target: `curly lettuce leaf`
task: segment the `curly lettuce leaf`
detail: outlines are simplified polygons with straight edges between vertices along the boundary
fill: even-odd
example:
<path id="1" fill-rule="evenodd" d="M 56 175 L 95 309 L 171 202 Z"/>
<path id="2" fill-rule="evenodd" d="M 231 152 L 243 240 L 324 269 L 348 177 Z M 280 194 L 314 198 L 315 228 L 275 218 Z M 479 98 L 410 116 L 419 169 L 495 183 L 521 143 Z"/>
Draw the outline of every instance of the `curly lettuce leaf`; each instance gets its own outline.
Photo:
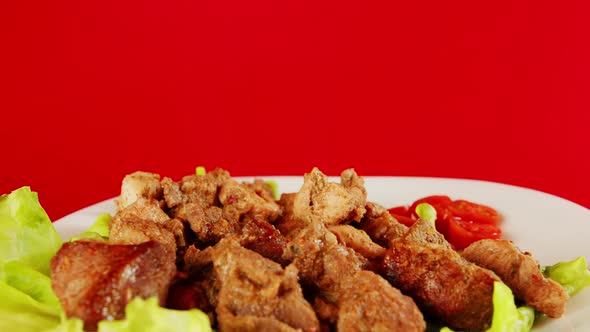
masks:
<path id="1" fill-rule="evenodd" d="M 5 331 L 36 332 L 51 329 L 59 325 L 61 318 L 61 308 L 55 306 L 40 302 L 16 288 L 9 285 L 5 281 L 0 281 L 0 331 Z"/>
<path id="2" fill-rule="evenodd" d="M 146 300 L 136 297 L 126 306 L 125 313 L 125 319 L 116 321 L 101 321 L 98 325 L 98 332 L 129 332 L 133 331 L 156 332 L 170 332 L 183 331 L 206 332 L 212 331 L 210 322 L 208 316 L 201 311 L 196 309 L 190 310 L 173 310 L 160 307 L 155 296 Z"/>
<path id="3" fill-rule="evenodd" d="M 273 194 L 273 197 L 276 199 L 274 200 L 278 200 L 280 199 L 280 195 L 278 189 L 278 185 L 275 181 L 269 180 L 264 182 L 270 187 Z"/>
<path id="4" fill-rule="evenodd" d="M 62 241 L 46 213 L 39 202 L 37 193 L 31 191 L 29 187 L 22 187 L 10 193 L 0 196 L 0 264 L 12 261 L 17 261 L 34 269 L 44 274 L 49 275 L 51 259 L 62 245 Z"/>
<path id="5" fill-rule="evenodd" d="M 516 307 L 513 294 L 511 290 L 508 286 L 501 282 L 494 282 L 493 302 L 494 310 L 491 327 L 486 332 L 502 332 L 506 331 L 521 332 L 526 332 L 530 331 L 533 325 L 535 316 L 533 308 L 526 306 Z"/>
<path id="6" fill-rule="evenodd" d="M 581 256 L 571 261 L 558 263 L 544 268 L 543 272 L 544 276 L 553 280 L 560 284 L 570 296 L 571 296 L 590 285 L 590 272 L 585 257 Z"/>
<path id="7" fill-rule="evenodd" d="M 49 275 L 51 259 L 62 245 L 61 239 L 39 202 L 37 194 L 30 191 L 30 187 L 23 187 L 7 195 L 0 196 L 0 331 L 49 332 L 83 332 L 83 322 L 79 319 L 67 319 L 59 302 L 52 288 Z M 126 319 L 119 321 L 102 321 L 99 325 L 99 331 L 211 331 L 210 323 L 207 315 L 198 310 L 182 311 L 172 310 L 159 307 L 156 297 L 145 301 L 136 297 L 126 308 Z M 86 238 L 108 240 L 111 218 L 109 214 L 102 214 L 88 230 L 70 240 Z"/>
<path id="8" fill-rule="evenodd" d="M 70 242 L 76 241 L 82 239 L 91 239 L 96 240 L 107 241 L 109 237 L 111 224 L 111 214 L 105 213 L 100 215 L 94 223 L 85 231 L 81 234 L 77 236 L 70 238 Z"/>
<path id="9" fill-rule="evenodd" d="M 12 261 L 3 265 L 0 271 L 0 280 L 19 291 L 29 296 L 34 300 L 38 302 L 55 308 L 59 310 L 61 307 L 60 303 L 53 290 L 51 284 L 51 279 L 47 276 L 17 261 Z"/>
<path id="10" fill-rule="evenodd" d="M 50 329 L 45 330 L 44 332 L 84 332 L 83 325 L 84 324 L 82 320 L 77 318 L 75 319 L 63 319 L 61 323 L 55 327 Z"/>

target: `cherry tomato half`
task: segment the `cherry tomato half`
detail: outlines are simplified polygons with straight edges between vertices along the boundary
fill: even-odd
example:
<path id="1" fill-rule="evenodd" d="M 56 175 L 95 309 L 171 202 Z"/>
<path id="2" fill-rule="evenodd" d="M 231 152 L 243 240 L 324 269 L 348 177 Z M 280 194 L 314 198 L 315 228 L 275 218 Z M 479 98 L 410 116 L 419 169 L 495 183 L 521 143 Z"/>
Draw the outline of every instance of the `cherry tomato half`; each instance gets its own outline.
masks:
<path id="1" fill-rule="evenodd" d="M 410 207 L 410 211 L 414 217 L 418 217 L 415 212 L 416 206 L 422 203 L 427 203 L 433 206 L 437 210 L 437 214 L 439 213 L 439 209 L 444 210 L 452 201 L 449 196 L 439 195 L 432 195 L 434 196 L 429 196 L 416 200 Z"/>
<path id="2" fill-rule="evenodd" d="M 400 206 L 396 207 L 388 209 L 388 210 L 390 214 L 394 214 L 399 216 L 412 217 L 412 213 L 408 206 Z"/>
<path id="3" fill-rule="evenodd" d="M 498 239 L 501 235 L 501 229 L 495 225 L 483 223 L 479 223 L 471 220 L 464 220 L 457 218 L 451 218 L 449 221 L 449 230 L 447 239 L 453 246 L 457 250 L 462 250 L 474 242 L 483 239 Z"/>
<path id="4" fill-rule="evenodd" d="M 448 207 L 452 202 L 451 198 L 447 196 L 441 195 L 434 195 L 432 196 L 428 196 L 417 200 L 411 205 L 410 210 L 413 217 L 417 219 L 416 208 L 420 203 L 427 203 L 434 207 L 437 213 L 437 218 L 435 222 L 436 229 L 445 236 L 448 232 L 448 227 L 449 223 L 448 220 L 450 216 L 449 212 Z"/>
<path id="5" fill-rule="evenodd" d="M 499 226 L 499 216 L 496 210 L 490 207 L 480 204 L 464 200 L 452 200 L 449 196 L 443 195 L 432 195 L 416 200 L 409 208 L 405 206 L 400 206 L 389 209 L 390 214 L 396 218 L 399 222 L 407 226 L 411 226 L 418 218 L 416 211 L 416 206 L 422 203 L 427 203 L 433 206 L 437 213 L 436 228 L 447 240 L 452 246 L 458 250 L 463 249 L 473 242 L 485 238 L 496 239 L 500 237 L 501 233 Z"/>
<path id="6" fill-rule="evenodd" d="M 497 211 L 490 207 L 483 205 L 464 200 L 453 200 L 448 206 L 449 211 L 453 216 L 458 217 L 464 220 L 470 220 L 481 223 L 496 225 L 499 223 L 499 217 Z"/>

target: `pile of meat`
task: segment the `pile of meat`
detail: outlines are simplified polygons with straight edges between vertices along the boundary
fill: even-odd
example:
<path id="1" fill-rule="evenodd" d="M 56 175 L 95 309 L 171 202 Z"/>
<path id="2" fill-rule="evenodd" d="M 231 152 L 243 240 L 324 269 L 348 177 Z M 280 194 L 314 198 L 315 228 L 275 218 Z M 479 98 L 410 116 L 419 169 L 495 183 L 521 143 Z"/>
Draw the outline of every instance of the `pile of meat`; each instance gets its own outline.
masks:
<path id="1" fill-rule="evenodd" d="M 543 277 L 535 260 L 507 241 L 485 240 L 475 243 L 460 254 L 452 249 L 442 235 L 422 219 L 409 228 L 397 222 L 384 207 L 368 201 L 363 179 L 351 169 L 342 172 L 340 183 L 331 182 L 319 169 L 315 168 L 304 176 L 304 182 L 298 193 L 284 193 L 277 201 L 270 187 L 261 180 L 245 183 L 236 182 L 225 169 L 217 169 L 206 174 L 186 176 L 179 182 L 152 173 L 136 172 L 124 178 L 108 242 L 80 241 L 65 244 L 52 261 L 52 285 L 68 316 L 84 319 L 86 330 L 95 330 L 98 321 L 124 318 L 124 306 L 134 297 L 158 296 L 161 305 L 176 309 L 198 308 L 208 314 L 215 329 L 225 331 L 425 331 L 425 318 L 458 330 L 478 331 L 488 328 L 491 322 L 493 283 L 498 280 L 504 281 L 520 300 L 551 317 L 562 316 L 568 296 L 559 285 Z"/>

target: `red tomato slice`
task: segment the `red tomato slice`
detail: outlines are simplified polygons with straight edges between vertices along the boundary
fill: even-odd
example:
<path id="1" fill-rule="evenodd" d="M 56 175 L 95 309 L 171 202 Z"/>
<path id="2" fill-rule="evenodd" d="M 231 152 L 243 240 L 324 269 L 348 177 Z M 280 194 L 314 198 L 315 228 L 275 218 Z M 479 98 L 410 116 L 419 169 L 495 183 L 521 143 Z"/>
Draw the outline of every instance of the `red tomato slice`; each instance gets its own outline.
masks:
<path id="1" fill-rule="evenodd" d="M 439 232 L 446 236 L 448 232 L 448 227 L 449 223 L 448 220 L 450 216 L 448 209 L 448 206 L 453 202 L 449 196 L 441 195 L 434 195 L 432 196 L 428 196 L 417 200 L 411 205 L 410 210 L 412 216 L 416 218 L 418 217 L 415 212 L 417 206 L 421 203 L 427 203 L 433 206 L 437 212 L 437 218 L 435 222 L 436 228 Z"/>
<path id="2" fill-rule="evenodd" d="M 496 210 L 490 207 L 483 205 L 464 200 L 456 200 L 451 202 L 448 206 L 450 213 L 455 216 L 465 220 L 470 220 L 481 223 L 496 225 L 499 223 L 499 216 Z"/>
<path id="3" fill-rule="evenodd" d="M 411 226 L 418 218 L 415 210 L 417 206 L 422 203 L 427 203 L 433 206 L 437 212 L 436 227 L 439 232 L 441 232 L 457 251 L 463 249 L 473 242 L 484 238 L 497 239 L 501 236 L 501 231 L 498 225 L 499 221 L 499 216 L 496 210 L 490 207 L 464 200 L 452 200 L 449 196 L 443 195 L 434 195 L 417 199 L 409 208 L 405 206 L 400 206 L 389 209 L 390 214 L 396 218 L 399 222 L 407 226 Z"/>
<path id="4" fill-rule="evenodd" d="M 457 250 L 462 250 L 474 242 L 483 239 L 498 239 L 501 235 L 501 229 L 495 225 L 483 223 L 478 223 L 473 221 L 463 220 L 455 218 L 451 218 L 449 221 L 449 230 L 447 239 L 453 246 Z"/>
<path id="5" fill-rule="evenodd" d="M 437 215 L 439 212 L 439 208 L 442 209 L 446 208 L 452 201 L 450 197 L 442 195 L 434 195 L 432 196 L 428 196 L 417 200 L 411 205 L 410 210 L 413 216 L 417 217 L 417 216 L 415 212 L 416 206 L 420 204 L 421 203 L 427 203 L 431 205 L 437 210 Z"/>
<path id="6" fill-rule="evenodd" d="M 406 216 L 400 215 L 395 214 L 390 212 L 391 215 L 399 222 L 409 227 L 413 225 L 415 222 L 417 220 Z"/>
<path id="7" fill-rule="evenodd" d="M 389 214 L 393 214 L 401 216 L 412 217 L 412 215 L 411 211 L 408 206 L 397 206 L 399 207 L 394 207 L 387 210 L 391 213 Z"/>

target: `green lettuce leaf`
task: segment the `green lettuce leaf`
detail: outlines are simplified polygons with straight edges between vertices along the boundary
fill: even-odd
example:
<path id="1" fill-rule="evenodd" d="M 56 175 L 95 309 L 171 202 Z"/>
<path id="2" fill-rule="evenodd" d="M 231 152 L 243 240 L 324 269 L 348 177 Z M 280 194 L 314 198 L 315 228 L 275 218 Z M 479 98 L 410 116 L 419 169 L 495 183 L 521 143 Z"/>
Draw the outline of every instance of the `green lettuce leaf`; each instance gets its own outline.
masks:
<path id="1" fill-rule="evenodd" d="M 19 291 L 29 296 L 34 300 L 38 302 L 55 308 L 59 310 L 61 309 L 61 305 L 52 288 L 51 283 L 51 279 L 47 276 L 17 261 L 12 261 L 3 265 L 0 271 L 0 280 Z"/>
<path id="2" fill-rule="evenodd" d="M 516 307 L 513 294 L 510 288 L 503 283 L 497 281 L 494 283 L 493 302 L 494 310 L 491 327 L 486 332 L 502 332 L 506 331 L 519 332 L 527 332 L 531 330 L 535 318 L 534 309 L 528 306 Z"/>
<path id="3" fill-rule="evenodd" d="M 40 302 L 16 288 L 9 285 L 3 281 L 0 281 L 0 331 L 38 332 L 51 329 L 60 324 L 61 316 L 61 308 Z"/>
<path id="4" fill-rule="evenodd" d="M 49 275 L 51 259 L 62 245 L 60 237 L 39 202 L 37 194 L 30 191 L 29 187 L 23 187 L 7 195 L 0 196 L 0 331 L 49 332 L 83 332 L 83 322 L 79 319 L 67 319 L 58 300 L 53 291 Z M 211 331 L 210 323 L 207 315 L 198 310 L 182 311 L 172 310 L 159 307 L 156 297 L 145 301 L 136 297 L 126 308 L 126 319 L 119 321 L 103 321 L 99 323 L 99 331 Z M 90 238 L 104 240 L 108 240 L 111 218 L 109 214 L 102 214 L 90 228 L 80 235 L 71 239 Z"/>
<path id="5" fill-rule="evenodd" d="M 156 332 L 169 332 L 184 331 L 205 332 L 212 331 L 209 319 L 207 315 L 201 311 L 196 309 L 190 310 L 173 310 L 160 307 L 155 296 L 146 300 L 136 297 L 126 306 L 125 313 L 125 319 L 116 321 L 101 321 L 98 325 L 98 332 L 129 332 L 133 331 Z"/>
<path id="6" fill-rule="evenodd" d="M 61 320 L 62 308 L 51 287 L 51 281 L 49 277 L 50 261 L 62 244 L 61 239 L 39 202 L 37 194 L 31 191 L 29 187 L 22 187 L 7 195 L 0 196 L 0 331 L 43 331 L 57 326 Z"/>
<path id="7" fill-rule="evenodd" d="M 494 309 L 491 327 L 485 331 L 488 332 L 529 332 L 532 328 L 535 317 L 534 309 L 528 306 L 516 307 L 511 289 L 502 282 L 496 281 L 494 282 L 493 299 L 493 305 Z M 453 330 L 447 327 L 443 327 L 439 332 L 453 332 Z"/>
<path id="8" fill-rule="evenodd" d="M 84 332 L 83 325 L 84 324 L 82 320 L 77 318 L 73 319 L 67 319 L 63 316 L 62 319 L 61 323 L 53 328 L 48 329 L 43 332 Z"/>
<path id="9" fill-rule="evenodd" d="M 94 223 L 85 231 L 81 234 L 73 237 L 69 240 L 70 242 L 75 241 L 82 239 L 92 239 L 96 240 L 107 241 L 109 237 L 111 224 L 111 217 L 109 213 L 105 213 L 100 215 Z"/>
<path id="10" fill-rule="evenodd" d="M 543 271 L 544 275 L 560 284 L 570 296 L 578 292 L 582 289 L 590 285 L 590 272 L 585 257 L 581 256 L 571 261 L 565 262 L 560 262 L 554 265 L 545 267 Z"/>
<path id="11" fill-rule="evenodd" d="M 37 193 L 31 191 L 29 187 L 23 187 L 10 193 L 0 196 L 0 264 L 12 261 L 17 261 L 49 276 L 51 258 L 62 245 L 62 241 L 46 213 L 40 205 Z"/>
<path id="12" fill-rule="evenodd" d="M 273 194 L 273 197 L 276 199 L 274 200 L 278 200 L 280 199 L 280 195 L 278 189 L 278 185 L 275 181 L 269 180 L 264 182 L 270 187 Z"/>

